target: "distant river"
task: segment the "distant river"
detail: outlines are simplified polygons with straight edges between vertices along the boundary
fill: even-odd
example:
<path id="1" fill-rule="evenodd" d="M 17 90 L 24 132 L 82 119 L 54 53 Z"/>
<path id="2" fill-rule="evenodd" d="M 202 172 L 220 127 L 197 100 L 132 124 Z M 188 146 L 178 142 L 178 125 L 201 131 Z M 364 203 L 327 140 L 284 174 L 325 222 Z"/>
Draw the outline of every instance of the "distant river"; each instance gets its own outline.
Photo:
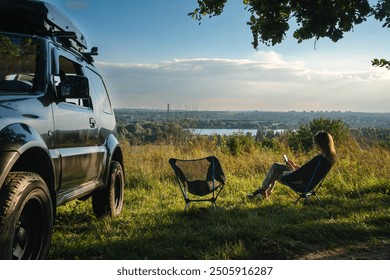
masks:
<path id="1" fill-rule="evenodd" d="M 234 134 L 235 133 L 243 133 L 245 136 L 247 133 L 251 133 L 255 137 L 257 133 L 257 129 L 201 129 L 195 128 L 197 129 L 187 129 L 190 131 L 194 134 L 197 135 L 224 135 L 229 136 Z M 278 132 L 280 133 L 286 131 L 283 129 L 276 129 L 278 130 L 274 130 L 274 133 Z"/>

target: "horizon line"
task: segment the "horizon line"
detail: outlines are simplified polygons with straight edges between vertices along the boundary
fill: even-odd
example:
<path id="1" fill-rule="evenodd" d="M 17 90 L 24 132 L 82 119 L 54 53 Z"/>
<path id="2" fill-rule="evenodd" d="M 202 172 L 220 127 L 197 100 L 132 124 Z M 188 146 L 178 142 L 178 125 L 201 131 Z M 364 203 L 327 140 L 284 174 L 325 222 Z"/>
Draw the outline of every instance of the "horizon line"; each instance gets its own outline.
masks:
<path id="1" fill-rule="evenodd" d="M 339 110 L 301 110 L 303 111 L 297 110 L 284 110 L 286 111 L 280 110 L 276 111 L 268 110 L 246 109 L 242 109 L 232 110 L 228 109 L 224 110 L 215 110 L 201 109 L 197 110 L 191 109 L 175 109 L 169 108 L 169 111 L 182 112 L 255 112 L 278 113 L 358 113 L 381 114 L 390 114 L 390 112 L 385 112 L 379 111 L 381 112 L 369 111 L 361 111 L 343 110 L 345 111 Z M 119 108 L 113 107 L 114 110 L 137 110 L 152 111 L 156 111 L 167 112 L 167 107 L 166 109 L 156 108 L 134 108 L 130 107 L 126 108 L 126 107 Z"/>

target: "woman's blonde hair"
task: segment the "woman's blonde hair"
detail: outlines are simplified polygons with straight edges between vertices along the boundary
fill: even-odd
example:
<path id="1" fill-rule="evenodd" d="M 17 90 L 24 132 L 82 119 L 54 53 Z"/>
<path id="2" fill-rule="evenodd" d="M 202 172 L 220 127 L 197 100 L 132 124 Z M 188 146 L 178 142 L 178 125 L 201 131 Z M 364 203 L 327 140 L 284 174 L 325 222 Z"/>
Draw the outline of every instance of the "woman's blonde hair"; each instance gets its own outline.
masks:
<path id="1" fill-rule="evenodd" d="M 321 150 L 325 155 L 325 156 L 333 166 L 337 159 L 337 155 L 336 150 L 334 144 L 333 138 L 331 134 L 325 131 L 319 131 L 314 137 L 314 142 L 319 146 Z"/>

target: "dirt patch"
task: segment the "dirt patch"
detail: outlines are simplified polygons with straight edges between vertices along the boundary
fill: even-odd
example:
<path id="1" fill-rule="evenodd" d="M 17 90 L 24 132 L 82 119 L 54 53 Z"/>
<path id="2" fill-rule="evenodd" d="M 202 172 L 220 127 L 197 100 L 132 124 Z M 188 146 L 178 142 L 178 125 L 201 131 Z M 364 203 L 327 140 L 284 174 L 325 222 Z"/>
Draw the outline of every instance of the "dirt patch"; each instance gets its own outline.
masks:
<path id="1" fill-rule="evenodd" d="M 339 247 L 334 249 L 324 250 L 317 250 L 314 252 L 307 254 L 300 258 L 304 260 L 386 260 L 390 259 L 390 244 L 385 241 L 383 243 L 374 245 L 366 243 L 360 243 L 355 245 L 351 245 L 343 247 Z"/>

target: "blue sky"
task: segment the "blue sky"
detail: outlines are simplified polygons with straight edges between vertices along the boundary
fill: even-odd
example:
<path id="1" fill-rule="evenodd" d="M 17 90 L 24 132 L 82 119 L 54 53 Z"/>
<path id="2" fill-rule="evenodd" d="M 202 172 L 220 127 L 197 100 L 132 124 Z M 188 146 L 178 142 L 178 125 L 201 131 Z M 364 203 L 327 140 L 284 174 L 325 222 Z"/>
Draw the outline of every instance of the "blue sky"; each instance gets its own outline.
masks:
<path id="1" fill-rule="evenodd" d="M 205 110 L 219 110 L 304 111 L 310 110 L 380 112 L 390 112 L 390 71 L 372 67 L 370 61 L 374 58 L 389 58 L 390 30 L 382 28 L 379 22 L 372 20 L 357 26 L 340 41 L 336 43 L 321 38 L 315 45 L 314 39 L 298 44 L 289 33 L 283 43 L 274 47 L 260 46 L 258 52 L 251 47 L 252 35 L 246 23 L 249 17 L 241 0 L 229 0 L 222 16 L 203 20 L 201 25 L 186 15 L 196 7 L 196 0 L 91 0 L 87 1 L 47 0 L 59 8 L 75 22 L 86 36 L 90 47 L 95 46 L 99 47 L 99 55 L 95 60 L 105 80 L 115 108 L 140 108 L 165 109 L 169 103 L 172 109 Z"/>

